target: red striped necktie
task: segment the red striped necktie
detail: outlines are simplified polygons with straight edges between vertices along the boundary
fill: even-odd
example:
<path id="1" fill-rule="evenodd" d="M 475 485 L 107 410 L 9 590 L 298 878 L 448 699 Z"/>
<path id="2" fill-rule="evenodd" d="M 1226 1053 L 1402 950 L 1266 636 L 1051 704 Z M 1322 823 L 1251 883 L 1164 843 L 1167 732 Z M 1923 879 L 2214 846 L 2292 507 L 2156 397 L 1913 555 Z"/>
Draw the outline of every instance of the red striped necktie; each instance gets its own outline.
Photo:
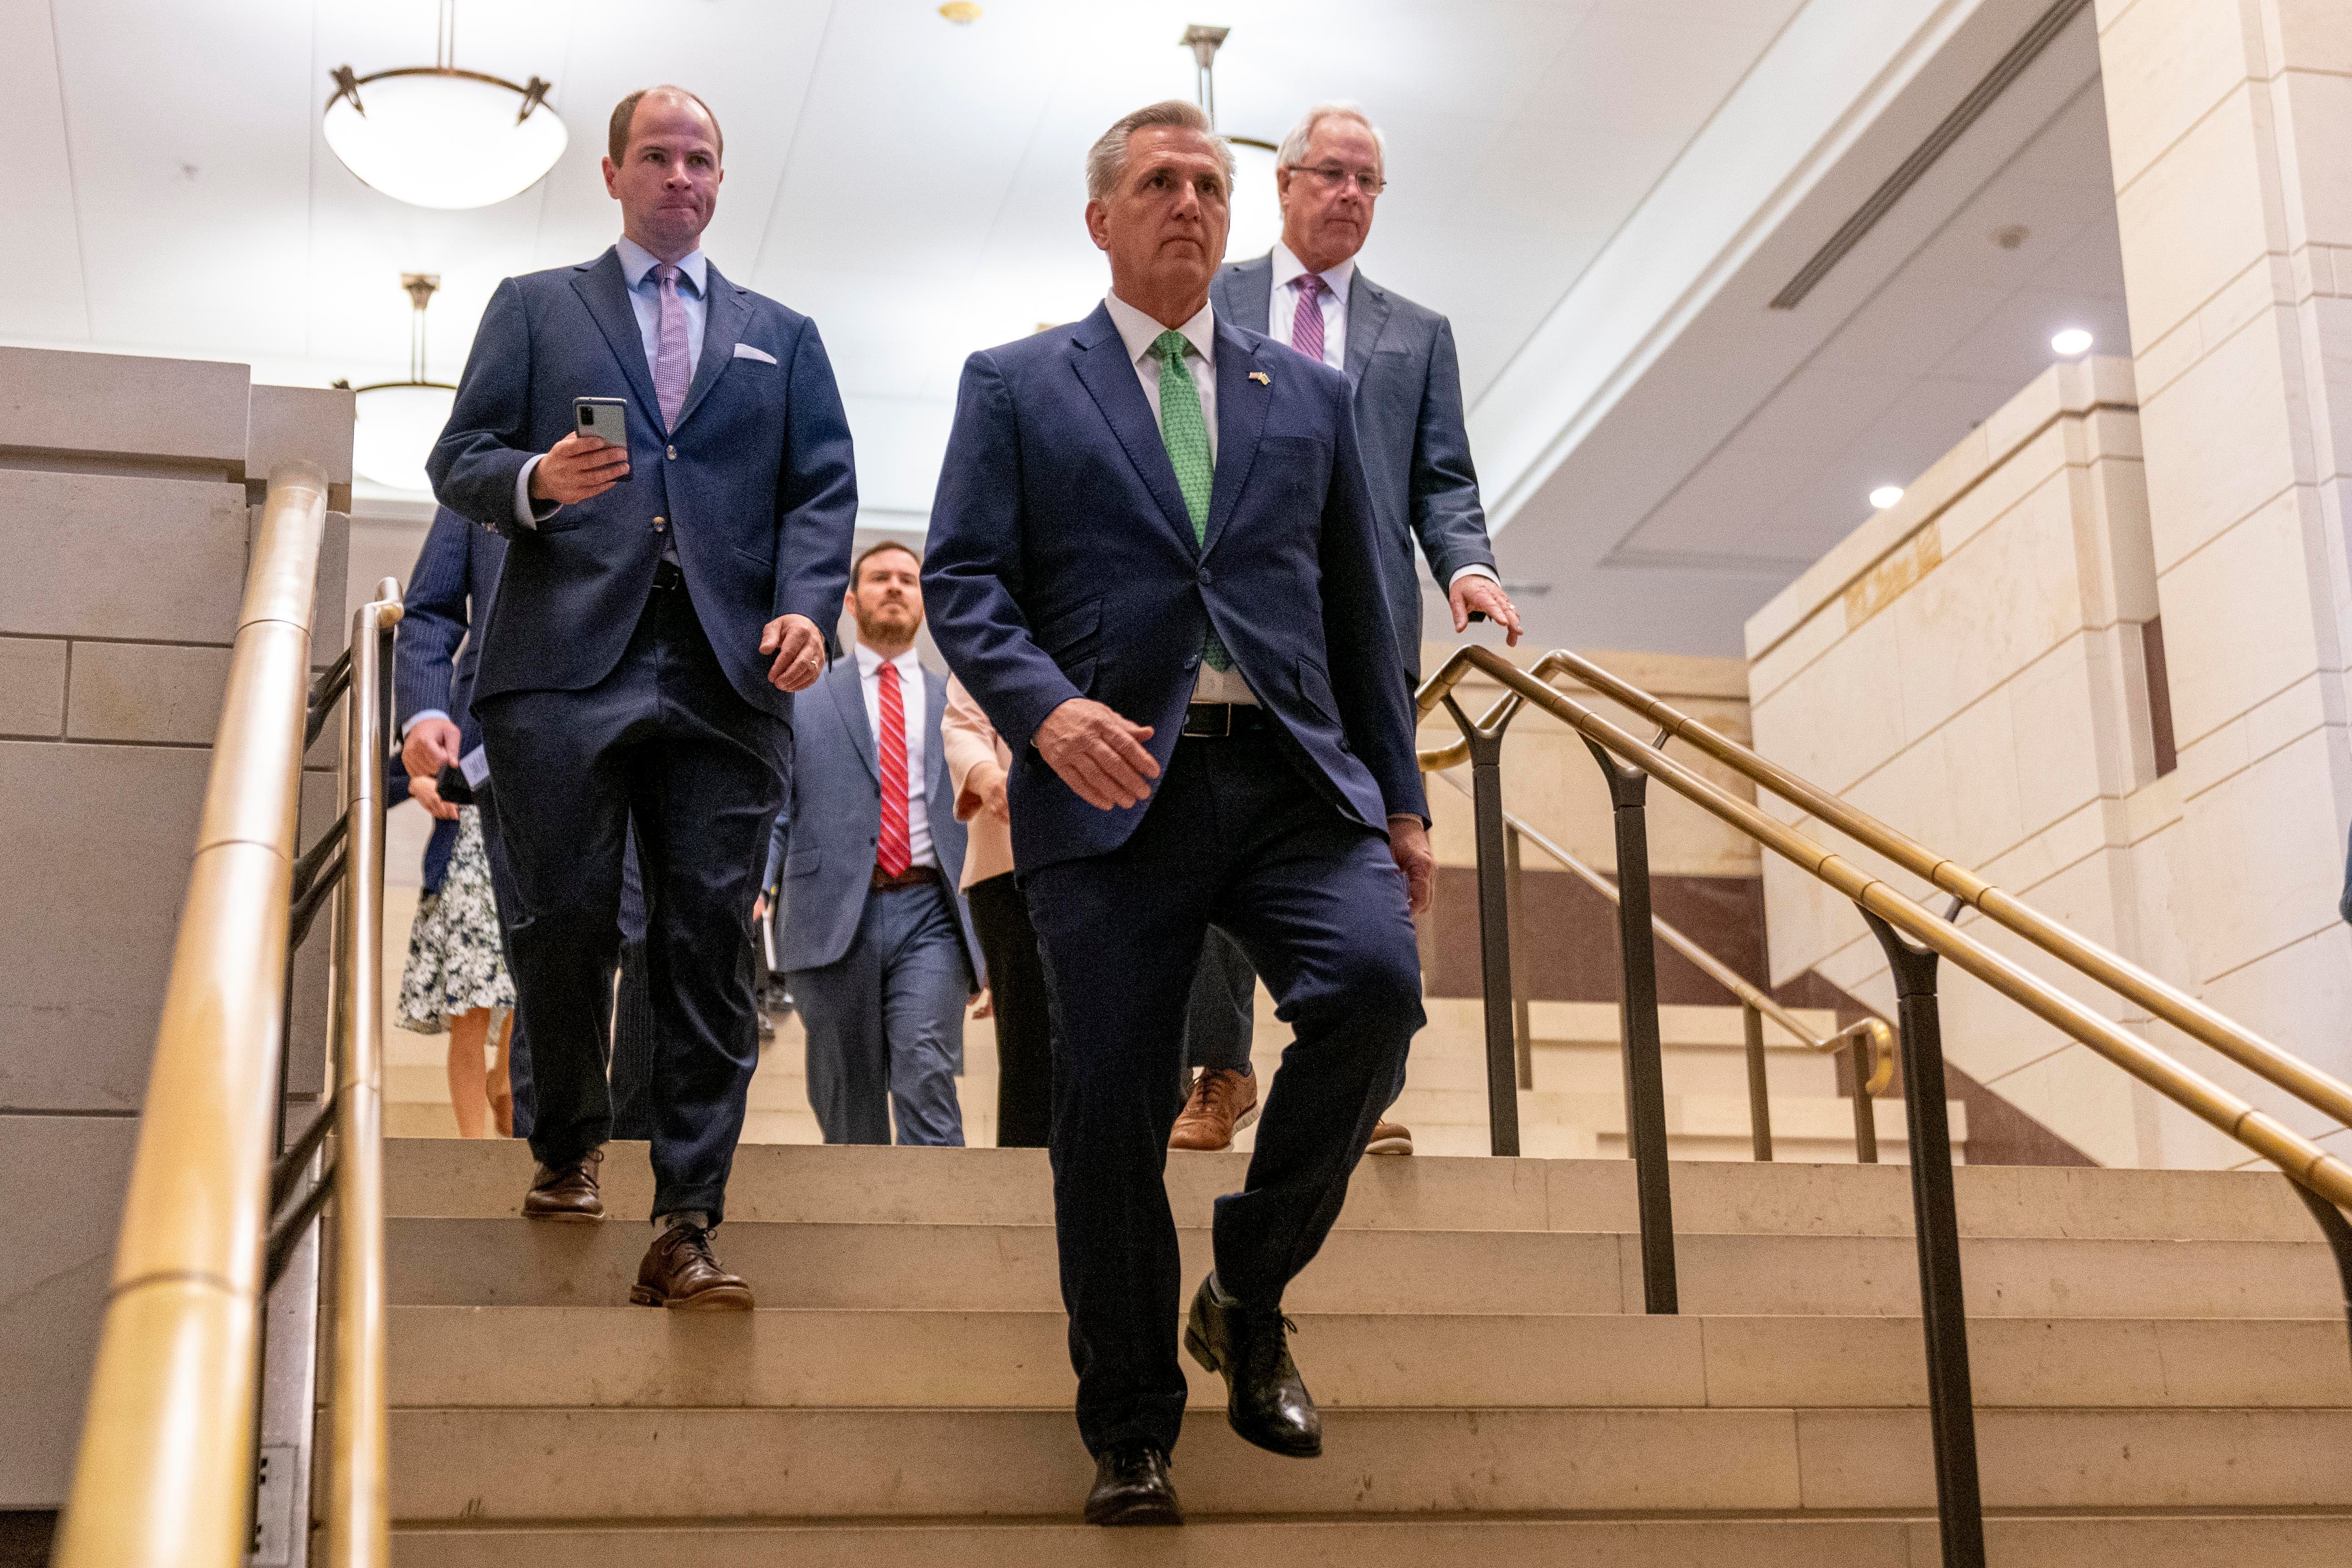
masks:
<path id="1" fill-rule="evenodd" d="M 885 661 L 877 674 L 880 733 L 877 737 L 881 803 L 877 863 L 885 874 L 895 879 L 907 871 L 911 864 L 906 721 L 899 673 L 894 663 Z"/>

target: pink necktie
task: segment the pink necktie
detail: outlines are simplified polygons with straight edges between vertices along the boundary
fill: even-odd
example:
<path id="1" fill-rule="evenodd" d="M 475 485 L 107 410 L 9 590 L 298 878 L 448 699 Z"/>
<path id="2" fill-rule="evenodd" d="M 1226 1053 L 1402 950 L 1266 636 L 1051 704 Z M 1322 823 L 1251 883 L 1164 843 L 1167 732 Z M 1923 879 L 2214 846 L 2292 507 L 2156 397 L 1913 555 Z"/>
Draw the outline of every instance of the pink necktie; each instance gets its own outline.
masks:
<path id="1" fill-rule="evenodd" d="M 1328 287 L 1318 274 L 1304 272 L 1297 280 L 1297 304 L 1294 319 L 1291 345 L 1296 351 L 1320 363 L 1325 358 L 1325 326 L 1319 298 Z"/>
<path id="2" fill-rule="evenodd" d="M 658 280 L 659 321 L 654 371 L 655 387 L 666 430 L 674 429 L 691 382 L 691 365 L 686 314 L 677 292 L 678 267 L 665 262 L 655 269 Z"/>
<path id="3" fill-rule="evenodd" d="M 911 861 L 906 722 L 899 673 L 895 665 L 885 661 L 877 672 L 880 733 L 877 737 L 881 803 L 877 863 L 885 875 L 895 878 L 907 872 Z"/>

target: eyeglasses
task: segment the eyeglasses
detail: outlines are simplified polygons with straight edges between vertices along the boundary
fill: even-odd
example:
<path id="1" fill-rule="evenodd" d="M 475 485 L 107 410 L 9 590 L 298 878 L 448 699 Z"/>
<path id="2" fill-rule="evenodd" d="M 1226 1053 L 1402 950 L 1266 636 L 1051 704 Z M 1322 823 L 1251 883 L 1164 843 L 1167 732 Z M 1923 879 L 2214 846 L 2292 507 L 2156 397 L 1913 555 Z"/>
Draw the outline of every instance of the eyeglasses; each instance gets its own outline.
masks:
<path id="1" fill-rule="evenodd" d="M 1373 171 L 1349 170 L 1336 164 L 1311 166 L 1300 164 L 1284 165 L 1292 172 L 1312 175 L 1328 190 L 1338 186 L 1342 181 L 1352 179 L 1361 194 L 1368 197 L 1377 196 L 1385 189 L 1385 178 Z"/>

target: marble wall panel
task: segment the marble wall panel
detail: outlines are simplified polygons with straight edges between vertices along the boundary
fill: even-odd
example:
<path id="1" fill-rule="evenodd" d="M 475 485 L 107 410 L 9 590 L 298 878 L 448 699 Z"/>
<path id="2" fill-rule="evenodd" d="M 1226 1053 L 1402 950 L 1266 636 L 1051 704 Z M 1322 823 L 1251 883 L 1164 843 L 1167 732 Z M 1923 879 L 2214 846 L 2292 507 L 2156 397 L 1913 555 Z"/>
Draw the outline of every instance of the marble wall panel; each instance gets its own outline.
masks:
<path id="1" fill-rule="evenodd" d="M 2301 404 L 2305 389 L 2286 382 L 2281 351 L 2295 331 L 2291 315 L 2274 309 L 2211 350 L 2196 369 L 2155 395 L 2143 406 L 2147 485 L 2164 502 L 2151 512 L 2151 538 L 2158 580 L 2252 511 L 2297 483 L 2314 482 L 2295 430 L 2278 415 L 2291 403 Z"/>
<path id="2" fill-rule="evenodd" d="M 247 508 L 242 485 L 194 479 L 110 476 L 0 468 L 0 512 L 16 538 L 40 538 L 43 550 L 0 575 L 0 633 L 226 645 L 232 635 L 246 574 Z M 129 561 L 168 563 L 168 569 L 125 571 Z"/>
<path id="3" fill-rule="evenodd" d="M 232 654 L 228 648 L 82 641 L 75 643 L 67 730 L 71 739 L 209 746 L 215 737 Z"/>
<path id="4" fill-rule="evenodd" d="M 2119 190 L 2136 182 L 2217 103 L 2242 84 L 2248 76 L 2245 25 L 2226 7 L 2202 4 L 2198 0 L 2135 0 L 2110 22 L 2102 7 L 2101 67 L 2106 83 L 2108 132 L 2115 184 Z"/>
<path id="5" fill-rule="evenodd" d="M 2242 85 L 2200 118 L 2143 174 L 2117 192 L 2117 216 L 2126 234 L 2151 227 L 2165 216 L 2192 210 L 2206 216 L 2204 223 L 2164 225 L 2173 242 L 2163 247 L 2124 247 L 2127 304 L 2135 344 L 2154 342 L 2190 317 L 2262 255 L 2248 250 L 2248 240 L 2270 234 L 2263 186 L 2243 176 L 2263 155 L 2263 114 L 2253 89 Z M 2119 95 L 2111 84 L 2106 97 L 2112 124 Z M 2210 6 L 2211 0 L 2182 0 L 2183 4 Z"/>
<path id="6" fill-rule="evenodd" d="M 2352 76 L 2335 74 L 2297 60 L 2296 68 L 2283 73 L 2272 108 L 2282 120 L 2289 165 L 2281 172 L 2287 189 L 2299 203 L 2297 241 L 2304 244 L 2352 245 L 2352 159 L 2338 155 L 2296 156 L 2296 149 L 2339 149 L 2352 145 Z M 2336 33 L 2352 32 L 2339 17 Z"/>
<path id="7" fill-rule="evenodd" d="M 62 733 L 69 646 L 64 640 L 0 637 L 0 735 L 23 738 L 52 738 Z"/>
<path id="8" fill-rule="evenodd" d="M 2335 908 L 2344 876 L 2345 844 L 2335 825 L 2352 811 L 2352 801 L 2340 801 L 2334 814 L 2310 809 L 2347 793 L 2343 774 L 2344 732 L 2334 728 L 2318 731 L 2241 769 L 2189 805 L 2174 865 L 2187 912 L 2192 916 L 2190 949 L 2196 974 L 2210 985 L 2241 967 L 2336 924 Z M 2259 834 L 2246 831 L 2250 824 L 2263 825 Z"/>

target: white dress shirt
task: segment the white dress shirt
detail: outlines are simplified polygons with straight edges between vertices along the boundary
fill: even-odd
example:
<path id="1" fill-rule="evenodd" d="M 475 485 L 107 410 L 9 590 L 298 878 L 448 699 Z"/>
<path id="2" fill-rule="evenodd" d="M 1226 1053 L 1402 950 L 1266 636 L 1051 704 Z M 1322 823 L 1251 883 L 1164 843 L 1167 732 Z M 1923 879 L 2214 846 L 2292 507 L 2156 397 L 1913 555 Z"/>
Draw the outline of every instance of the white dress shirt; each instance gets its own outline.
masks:
<path id="1" fill-rule="evenodd" d="M 1150 349 L 1166 329 L 1156 320 L 1109 293 L 1104 301 L 1138 374 L 1156 424 L 1160 421 L 1160 362 Z M 1214 369 L 1214 323 L 1212 307 L 1205 306 L 1179 328 L 1188 344 L 1184 361 L 1198 391 L 1213 465 L 1218 450 L 1217 401 Z M 1216 671 L 1202 661 L 1192 700 L 1202 702 L 1255 704 L 1256 700 L 1238 668 Z"/>
<path id="2" fill-rule="evenodd" d="M 908 822 L 911 866 L 938 866 L 928 821 L 926 733 L 927 697 L 924 674 L 914 649 L 910 649 L 888 661 L 898 672 L 904 715 L 907 762 Z M 879 672 L 885 659 L 877 652 L 861 641 L 855 645 L 866 711 L 877 746 L 877 774 L 882 730 Z"/>
<path id="3" fill-rule="evenodd" d="M 1301 280 L 1308 270 L 1285 245 L 1277 241 L 1271 254 L 1272 272 L 1268 335 L 1288 348 L 1293 342 Z M 1323 362 L 1333 369 L 1346 370 L 1348 302 L 1355 268 L 1351 258 L 1320 274 L 1326 287 L 1318 300 L 1324 325 Z"/>
<path id="4" fill-rule="evenodd" d="M 653 270 L 661 264 L 659 258 L 624 235 L 616 245 L 634 314 L 637 321 L 649 374 L 656 364 L 660 326 L 660 289 Z M 698 247 L 679 260 L 678 297 L 684 312 L 688 342 L 689 386 L 700 362 L 707 319 L 708 258 Z M 529 489 L 530 478 L 543 454 L 531 457 L 519 472 L 515 512 L 518 521 L 532 528 L 554 515 L 560 505 L 549 501 L 534 504 Z"/>

